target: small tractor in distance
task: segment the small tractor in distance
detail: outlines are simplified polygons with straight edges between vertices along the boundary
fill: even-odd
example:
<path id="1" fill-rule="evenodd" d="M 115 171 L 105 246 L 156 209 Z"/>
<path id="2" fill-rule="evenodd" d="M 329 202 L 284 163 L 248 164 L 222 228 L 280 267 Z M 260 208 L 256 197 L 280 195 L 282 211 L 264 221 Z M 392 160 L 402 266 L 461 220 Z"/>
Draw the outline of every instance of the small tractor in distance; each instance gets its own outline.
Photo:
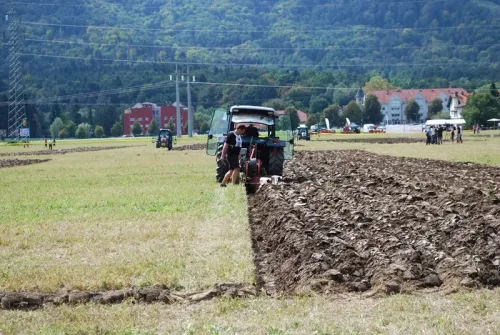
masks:
<path id="1" fill-rule="evenodd" d="M 173 144 L 173 135 L 171 130 L 169 129 L 160 129 L 158 136 L 156 140 L 156 148 L 167 148 L 169 151 L 172 150 Z"/>
<path id="2" fill-rule="evenodd" d="M 244 176 L 243 179 L 248 193 L 255 193 L 263 183 L 275 183 L 282 177 L 285 160 L 290 160 L 293 156 L 294 137 L 289 115 L 280 115 L 272 108 L 256 106 L 232 106 L 229 110 L 219 109 L 214 112 L 207 141 L 207 155 L 216 156 L 216 182 L 221 182 L 229 168 L 225 162 L 225 158 L 221 157 L 226 138 L 230 131 L 235 130 L 239 124 L 243 124 L 247 126 L 252 125 L 253 129 L 260 128 L 260 134 L 242 134 L 242 144 L 240 166 L 240 170 Z"/>

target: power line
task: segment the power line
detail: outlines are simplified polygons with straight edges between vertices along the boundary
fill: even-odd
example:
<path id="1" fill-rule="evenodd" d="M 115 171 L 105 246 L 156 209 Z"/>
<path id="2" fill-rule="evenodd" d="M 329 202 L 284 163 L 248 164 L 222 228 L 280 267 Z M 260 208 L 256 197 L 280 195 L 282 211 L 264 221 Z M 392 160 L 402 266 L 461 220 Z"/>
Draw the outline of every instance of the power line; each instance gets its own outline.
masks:
<path id="1" fill-rule="evenodd" d="M 102 43 L 59 40 L 35 39 L 28 38 L 23 41 L 42 43 L 67 44 L 85 45 L 106 46 L 133 48 L 135 47 L 142 48 L 152 48 L 172 50 L 227 50 L 231 51 L 250 50 L 256 50 L 260 51 L 275 50 L 306 51 L 326 51 L 349 50 L 373 50 L 376 48 L 366 47 L 355 47 L 335 46 L 331 46 L 319 48 L 305 47 L 271 47 L 269 48 L 237 46 L 227 47 L 214 47 L 192 46 L 174 46 L 176 47 L 161 45 L 127 44 Z M 500 46 L 500 44 L 466 44 L 464 45 L 442 45 L 412 46 L 380 47 L 383 49 L 416 49 L 439 48 L 475 47 L 492 46 Z"/>
<path id="2" fill-rule="evenodd" d="M 230 33 L 274 33 L 273 29 L 257 30 L 233 30 L 211 29 L 186 29 L 164 28 L 127 27 L 111 26 L 79 25 L 51 23 L 44 23 L 23 21 L 21 24 L 39 26 L 49 26 L 77 28 L 84 28 L 103 29 L 126 30 L 153 31 L 157 32 L 161 31 L 174 32 L 207 32 Z M 453 29 L 483 28 L 490 29 L 495 29 L 500 28 L 500 25 L 492 25 L 488 26 L 482 25 L 474 25 L 464 26 L 460 25 L 458 26 L 426 27 L 419 27 L 415 28 L 411 27 L 389 28 L 384 28 L 360 26 L 356 26 L 348 28 L 322 29 L 306 30 L 280 29 L 276 32 L 283 33 L 307 33 L 330 32 L 341 32 L 354 31 L 359 32 L 364 29 L 370 31 L 396 31 L 408 29 L 411 30 L 430 30 Z"/>
<path id="3" fill-rule="evenodd" d="M 253 63 L 219 63 L 197 62 L 175 61 L 163 61 L 141 60 L 125 60 L 101 58 L 91 58 L 71 56 L 52 55 L 42 54 L 22 53 L 23 56 L 43 57 L 61 59 L 70 59 L 77 60 L 113 62 L 128 63 L 159 64 L 172 65 L 194 65 L 217 66 L 228 66 L 239 67 L 243 66 L 254 67 L 279 67 L 302 68 L 312 68 L 316 67 L 331 68 L 376 67 L 393 67 L 416 66 L 453 66 L 453 67 L 470 65 L 472 63 L 459 63 L 455 62 L 441 63 L 383 63 L 361 64 L 334 64 L 330 65 L 324 64 L 295 64 Z M 489 66 L 492 64 L 473 64 L 477 66 Z"/>

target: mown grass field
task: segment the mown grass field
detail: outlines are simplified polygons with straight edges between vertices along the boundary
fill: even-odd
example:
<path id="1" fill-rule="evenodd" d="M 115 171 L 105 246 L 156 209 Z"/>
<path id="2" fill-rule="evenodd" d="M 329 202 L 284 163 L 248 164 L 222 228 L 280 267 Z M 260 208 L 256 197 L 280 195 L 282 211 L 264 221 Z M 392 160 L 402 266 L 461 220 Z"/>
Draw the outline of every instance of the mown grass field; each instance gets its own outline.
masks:
<path id="1" fill-rule="evenodd" d="M 205 155 L 204 151 L 168 151 L 156 149 L 150 141 L 130 142 L 133 148 L 52 156 L 52 161 L 29 166 L 1 169 L 0 222 L 0 290 L 53 292 L 63 289 L 110 289 L 139 285 L 165 284 L 180 290 L 193 290 L 205 288 L 220 282 L 253 283 L 255 279 L 245 194 L 242 186 L 220 189 L 214 179 L 214 158 Z M 355 295 L 339 296 L 305 296 L 276 299 L 265 297 L 244 300 L 223 298 L 192 305 L 174 304 L 135 305 L 130 302 L 113 306 L 91 305 L 49 307 L 34 311 L 0 311 L 0 334 L 330 334 L 500 334 L 500 290 L 482 290 L 450 294 L 404 295 L 375 299 Z M 315 139 L 309 142 L 301 141 L 298 150 L 361 149 L 384 154 L 442 159 L 500 165 L 500 139 L 466 141 L 461 145 L 426 146 L 422 144 L 380 144 L 324 142 Z M 42 149 L 34 145 L 28 149 L 10 146 L 0 146 L 0 152 L 6 152 Z M 76 142 L 65 146 L 96 146 L 89 142 Z M 99 145 L 128 145 L 103 140 Z M 193 140 L 183 139 L 179 144 L 191 144 Z"/>

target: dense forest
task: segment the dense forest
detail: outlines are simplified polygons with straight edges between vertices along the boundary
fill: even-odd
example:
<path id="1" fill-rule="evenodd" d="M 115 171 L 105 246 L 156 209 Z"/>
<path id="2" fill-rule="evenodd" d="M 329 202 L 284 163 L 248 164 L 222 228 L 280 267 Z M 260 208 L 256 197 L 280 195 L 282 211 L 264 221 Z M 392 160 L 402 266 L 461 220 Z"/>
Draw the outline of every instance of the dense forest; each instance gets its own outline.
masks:
<path id="1" fill-rule="evenodd" d="M 48 136 L 51 124 L 58 116 L 65 122 L 103 126 L 106 135 L 110 135 L 112 126 L 119 122 L 122 111 L 138 102 L 149 101 L 161 104 L 175 99 L 175 85 L 170 79 L 177 63 L 181 74 L 185 75 L 188 63 L 196 81 L 192 86 L 193 100 L 197 110 L 197 127 L 206 120 L 211 108 L 225 104 L 266 104 L 282 108 L 293 106 L 309 113 L 319 113 L 331 104 L 346 105 L 353 99 L 358 87 L 362 87 L 373 76 L 385 77 L 393 86 L 404 88 L 444 87 L 461 87 L 471 90 L 500 79 L 500 0 L 338 0 L 334 1 L 320 0 L 204 0 L 192 1 L 170 0 L 88 0 L 75 2 L 53 0 L 49 2 L 14 3 L 20 22 L 22 65 L 28 114 L 33 136 Z M 0 65 L 0 129 L 6 128 L 6 102 L 8 93 L 8 63 L 4 60 Z M 6 23 L 2 21 L 0 28 L 3 37 L 0 58 L 6 60 L 8 50 L 6 45 L 9 36 Z M 181 102 L 186 102 L 185 83 L 181 83 Z M 4 4 L 0 9 L 1 18 L 10 9 Z"/>

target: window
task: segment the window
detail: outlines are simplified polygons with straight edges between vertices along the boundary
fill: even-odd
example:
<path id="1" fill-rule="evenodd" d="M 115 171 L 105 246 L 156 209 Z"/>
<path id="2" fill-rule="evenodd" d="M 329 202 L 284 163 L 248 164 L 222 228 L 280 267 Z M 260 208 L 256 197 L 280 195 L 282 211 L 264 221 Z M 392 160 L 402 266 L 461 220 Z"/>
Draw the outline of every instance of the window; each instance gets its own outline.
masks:
<path id="1" fill-rule="evenodd" d="M 143 121 L 143 118 L 138 118 L 138 121 Z"/>
<path id="2" fill-rule="evenodd" d="M 149 118 L 144 119 L 147 121 L 149 121 Z"/>
<path id="3" fill-rule="evenodd" d="M 135 121 L 135 118 L 130 118 L 130 121 Z"/>
<path id="4" fill-rule="evenodd" d="M 164 121 L 168 120 L 168 117 L 166 115 L 164 118 Z"/>
<path id="5" fill-rule="evenodd" d="M 175 120 L 175 117 L 173 116 L 170 117 L 171 120 Z"/>

